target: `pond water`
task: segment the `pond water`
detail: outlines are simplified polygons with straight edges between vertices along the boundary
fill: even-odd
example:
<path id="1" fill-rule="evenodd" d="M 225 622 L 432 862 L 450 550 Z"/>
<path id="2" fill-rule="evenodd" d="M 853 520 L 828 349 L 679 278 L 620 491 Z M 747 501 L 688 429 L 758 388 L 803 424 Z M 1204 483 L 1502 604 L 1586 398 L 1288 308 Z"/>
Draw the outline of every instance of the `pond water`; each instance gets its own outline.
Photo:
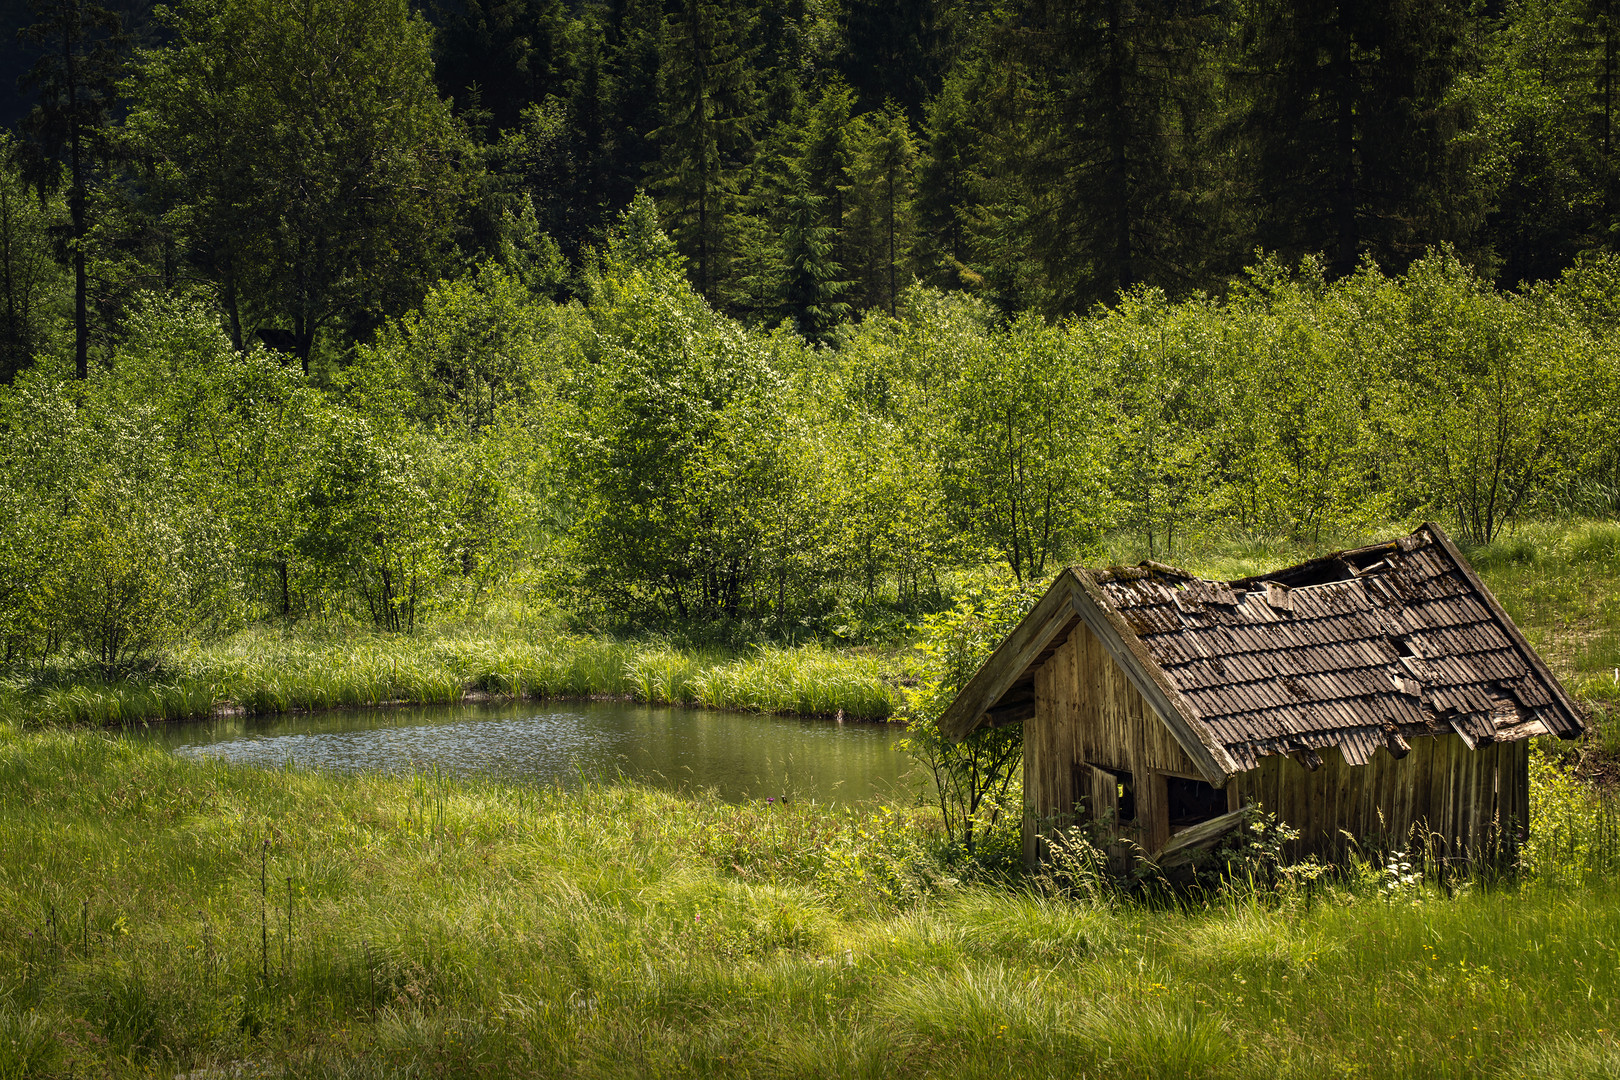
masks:
<path id="1" fill-rule="evenodd" d="M 503 703 L 336 712 L 260 718 L 226 718 L 199 724 L 146 729 L 134 736 L 160 743 L 183 757 L 213 756 L 245 764 L 357 771 L 445 770 L 548 783 L 623 777 L 681 791 L 716 789 L 722 798 L 735 802 L 781 795 L 847 803 L 902 793 L 911 761 L 896 745 L 903 734 L 898 725 L 848 723 L 690 709 L 653 708 L 622 703 Z"/>

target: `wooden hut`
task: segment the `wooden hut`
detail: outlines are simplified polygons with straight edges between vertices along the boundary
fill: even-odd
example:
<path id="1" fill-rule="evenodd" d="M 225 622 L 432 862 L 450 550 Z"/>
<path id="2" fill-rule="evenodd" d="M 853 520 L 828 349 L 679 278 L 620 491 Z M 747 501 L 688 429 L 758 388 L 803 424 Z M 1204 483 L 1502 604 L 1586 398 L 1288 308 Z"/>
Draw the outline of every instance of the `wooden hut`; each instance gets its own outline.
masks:
<path id="1" fill-rule="evenodd" d="M 1411 535 L 1235 582 L 1208 581 L 1160 563 L 1106 570 L 1067 569 L 953 701 L 940 723 L 945 734 L 959 741 L 985 725 L 1024 725 L 1025 861 L 1040 858 L 1042 833 L 1057 824 L 1095 817 L 1132 836 L 1149 853 L 1184 854 L 1235 823 L 1243 806 L 1258 805 L 1300 831 L 1295 853 L 1339 857 L 1347 839 L 1405 841 L 1416 827 L 1449 855 L 1466 855 L 1523 833 L 1528 811 L 1528 738 L 1545 733 L 1573 739 L 1583 730 L 1579 710 L 1442 530 L 1431 522 Z"/>

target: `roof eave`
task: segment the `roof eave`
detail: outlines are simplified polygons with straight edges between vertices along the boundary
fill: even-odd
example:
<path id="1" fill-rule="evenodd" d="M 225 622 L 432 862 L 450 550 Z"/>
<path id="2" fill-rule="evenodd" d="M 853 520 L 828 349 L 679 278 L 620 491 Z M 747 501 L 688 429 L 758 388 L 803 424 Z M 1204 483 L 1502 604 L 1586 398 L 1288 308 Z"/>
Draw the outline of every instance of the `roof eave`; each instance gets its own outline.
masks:
<path id="1" fill-rule="evenodd" d="M 1074 604 L 1076 612 L 1098 638 L 1144 699 L 1170 731 L 1207 781 L 1218 787 L 1243 770 L 1198 717 L 1197 712 L 1175 686 L 1138 636 L 1088 572 L 1081 570 L 1074 575 L 1081 588 Z"/>
<path id="2" fill-rule="evenodd" d="M 1566 740 L 1578 738 L 1585 729 L 1585 723 L 1580 709 L 1566 691 L 1561 683 L 1531 646 L 1508 614 L 1446 533 L 1436 522 L 1425 522 L 1423 526 L 1441 547 L 1498 622 L 1521 657 L 1544 684 L 1564 714 L 1564 725 L 1553 733 Z"/>
<path id="3" fill-rule="evenodd" d="M 1069 568 L 1061 572 L 1046 593 L 1002 642 L 957 695 L 938 722 L 940 732 L 953 741 L 960 742 L 980 726 L 988 713 L 1013 685 L 1023 678 L 1029 666 L 1055 637 L 1073 622 L 1072 605 L 1069 599 L 1076 585 L 1073 569 Z"/>

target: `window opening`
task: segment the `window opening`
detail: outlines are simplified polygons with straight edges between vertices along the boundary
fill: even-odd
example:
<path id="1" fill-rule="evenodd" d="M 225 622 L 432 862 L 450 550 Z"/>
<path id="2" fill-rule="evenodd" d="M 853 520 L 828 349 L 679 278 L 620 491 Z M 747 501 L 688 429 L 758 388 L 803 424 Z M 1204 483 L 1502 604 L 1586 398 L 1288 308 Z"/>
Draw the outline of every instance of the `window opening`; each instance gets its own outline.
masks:
<path id="1" fill-rule="evenodd" d="M 1171 776 L 1165 776 L 1169 823 L 1172 831 L 1211 819 L 1227 812 L 1227 793 L 1203 781 Z"/>
<path id="2" fill-rule="evenodd" d="M 1118 821 L 1122 824 L 1134 823 L 1137 817 L 1134 784 L 1132 774 L 1128 772 L 1115 773 L 1117 784 L 1118 807 L 1117 809 Z"/>

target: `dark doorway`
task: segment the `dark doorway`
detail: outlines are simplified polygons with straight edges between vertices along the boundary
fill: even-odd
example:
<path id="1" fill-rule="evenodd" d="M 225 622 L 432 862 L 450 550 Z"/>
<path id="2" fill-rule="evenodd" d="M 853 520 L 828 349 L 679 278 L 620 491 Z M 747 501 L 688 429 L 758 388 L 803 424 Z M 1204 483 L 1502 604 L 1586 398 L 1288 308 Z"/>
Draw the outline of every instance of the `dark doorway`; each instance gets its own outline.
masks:
<path id="1" fill-rule="evenodd" d="M 1211 819 L 1227 812 L 1227 793 L 1203 781 L 1171 776 L 1166 776 L 1166 780 L 1169 827 L 1173 831 Z"/>

